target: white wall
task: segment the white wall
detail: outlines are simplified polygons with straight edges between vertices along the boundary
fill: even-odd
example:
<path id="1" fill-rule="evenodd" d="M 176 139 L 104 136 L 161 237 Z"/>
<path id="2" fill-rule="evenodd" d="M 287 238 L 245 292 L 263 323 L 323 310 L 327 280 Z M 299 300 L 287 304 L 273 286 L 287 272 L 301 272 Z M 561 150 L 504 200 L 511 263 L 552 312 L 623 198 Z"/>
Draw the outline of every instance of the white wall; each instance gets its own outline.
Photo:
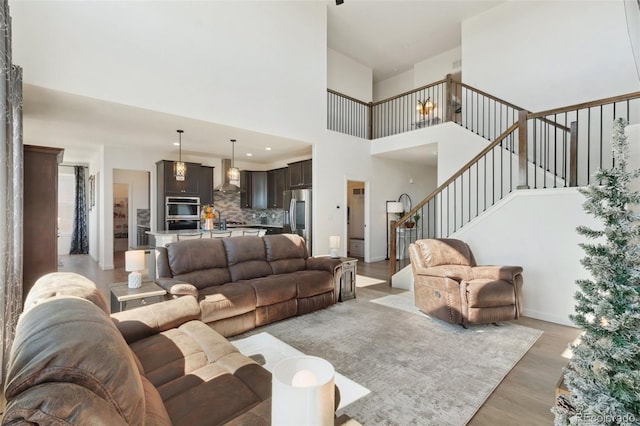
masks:
<path id="1" fill-rule="evenodd" d="M 585 253 L 577 245 L 586 240 L 574 231 L 579 224 L 599 228 L 597 221 L 581 208 L 585 199 L 574 187 L 565 189 L 527 190 L 517 191 L 490 212 L 473 221 L 452 236 L 463 240 L 469 244 L 478 264 L 519 265 L 524 268 L 523 314 L 535 318 L 572 326 L 568 316 L 574 312 L 574 295 L 578 288 L 574 281 L 589 277 L 589 273 L 579 264 Z"/>
<path id="2" fill-rule="evenodd" d="M 372 102 L 372 86 L 373 74 L 371 69 L 336 51 L 329 48 L 327 51 L 327 88 L 331 89 L 364 102 Z"/>
<path id="3" fill-rule="evenodd" d="M 373 101 L 380 101 L 397 95 L 404 92 L 409 91 L 415 88 L 414 83 L 414 71 L 412 69 L 381 81 L 374 84 L 373 89 Z"/>
<path id="4" fill-rule="evenodd" d="M 640 89 L 640 82 L 636 73 L 625 20 L 623 1 L 592 1 L 579 3 L 564 1 L 521 1 L 504 3 L 462 23 L 462 73 L 465 83 L 534 112 L 636 91 Z"/>
<path id="5" fill-rule="evenodd" d="M 148 109 L 312 142 L 325 124 L 326 72 L 326 23 L 327 5 L 323 2 L 261 1 L 243 2 L 182 2 L 179 7 L 170 2 L 46 2 L 36 5 L 29 2 L 12 2 L 14 61 L 25 68 L 25 82 L 62 91 Z M 38 22 L 38 29 L 21 24 L 28 19 Z M 246 108 L 253 101 L 259 108 Z M 105 72 L 95 73 L 97 67 Z"/>
<path id="6" fill-rule="evenodd" d="M 414 64 L 414 87 L 419 87 L 430 84 L 441 79 L 445 78 L 447 74 L 453 74 L 461 70 L 461 59 L 462 51 L 461 46 L 459 46 Z"/>
<path id="7" fill-rule="evenodd" d="M 317 254 L 329 252 L 329 235 L 341 235 L 341 241 L 347 241 L 346 210 L 347 196 L 346 189 L 348 180 L 365 182 L 366 201 L 365 206 L 365 218 L 366 262 L 382 260 L 386 257 L 386 200 L 396 200 L 401 193 L 408 193 L 416 203 L 435 187 L 435 172 L 427 167 L 371 156 L 371 141 L 365 140 L 334 132 L 328 131 L 321 142 L 314 144 L 313 158 L 314 162 L 313 175 L 313 211 L 314 241 L 313 252 Z M 346 244 L 341 244 L 341 255 L 346 254 Z M 414 184 L 409 183 L 410 178 L 414 178 Z"/>

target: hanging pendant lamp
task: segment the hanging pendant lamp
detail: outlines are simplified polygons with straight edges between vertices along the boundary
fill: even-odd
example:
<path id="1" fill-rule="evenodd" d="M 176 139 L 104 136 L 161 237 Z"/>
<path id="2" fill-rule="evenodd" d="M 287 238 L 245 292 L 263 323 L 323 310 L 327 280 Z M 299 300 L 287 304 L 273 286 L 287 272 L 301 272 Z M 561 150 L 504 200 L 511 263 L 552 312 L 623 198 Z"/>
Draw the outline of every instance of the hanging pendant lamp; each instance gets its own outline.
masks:
<path id="1" fill-rule="evenodd" d="M 232 148 L 232 159 L 223 159 L 222 164 L 223 170 L 226 170 L 222 176 L 224 178 L 224 182 L 222 184 L 215 188 L 215 191 L 231 193 L 238 192 L 240 191 L 240 171 L 234 164 L 235 151 L 234 148 L 236 140 L 231 138 Z"/>
<path id="2" fill-rule="evenodd" d="M 236 140 L 231 138 L 232 148 L 232 158 L 231 167 L 228 169 L 227 174 L 228 181 L 233 185 L 239 186 L 240 180 L 240 172 L 238 168 L 234 164 L 235 150 L 234 148 Z"/>
<path id="3" fill-rule="evenodd" d="M 179 161 L 174 162 L 174 174 L 176 181 L 184 181 L 186 174 L 186 165 L 181 159 L 181 138 L 183 130 L 178 129 L 177 131 L 179 135 Z"/>

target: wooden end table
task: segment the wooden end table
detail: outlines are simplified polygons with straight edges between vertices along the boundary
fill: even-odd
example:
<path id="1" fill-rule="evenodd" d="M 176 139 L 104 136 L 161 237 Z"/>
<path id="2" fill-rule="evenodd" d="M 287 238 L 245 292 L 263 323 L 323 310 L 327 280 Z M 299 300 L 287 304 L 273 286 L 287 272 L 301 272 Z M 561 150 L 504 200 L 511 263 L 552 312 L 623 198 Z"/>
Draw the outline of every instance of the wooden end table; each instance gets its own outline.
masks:
<path id="1" fill-rule="evenodd" d="M 166 291 L 152 281 L 145 281 L 140 288 L 133 289 L 129 288 L 127 283 L 116 283 L 111 286 L 111 313 L 118 312 L 163 301 Z"/>

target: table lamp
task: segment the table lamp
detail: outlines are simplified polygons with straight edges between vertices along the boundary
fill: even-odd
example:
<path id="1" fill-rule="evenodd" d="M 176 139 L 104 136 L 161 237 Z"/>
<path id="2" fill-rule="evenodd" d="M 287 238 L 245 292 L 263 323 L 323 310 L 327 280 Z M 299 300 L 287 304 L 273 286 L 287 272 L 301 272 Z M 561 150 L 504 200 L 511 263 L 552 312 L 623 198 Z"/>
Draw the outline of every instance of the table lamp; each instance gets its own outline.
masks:
<path id="1" fill-rule="evenodd" d="M 340 236 L 330 236 L 330 241 L 329 245 L 330 249 L 330 254 L 331 258 L 339 258 L 338 250 L 340 247 Z"/>
<path id="2" fill-rule="evenodd" d="M 135 250 L 131 251 L 125 251 L 125 270 L 129 272 L 128 279 L 128 288 L 140 288 L 142 285 L 142 275 L 140 271 L 145 270 L 145 252 L 142 250 Z"/>
<path id="3" fill-rule="evenodd" d="M 297 356 L 283 359 L 274 366 L 272 377 L 272 426 L 287 425 L 333 426 L 335 410 L 335 371 L 332 365 L 326 360 L 312 356 Z"/>

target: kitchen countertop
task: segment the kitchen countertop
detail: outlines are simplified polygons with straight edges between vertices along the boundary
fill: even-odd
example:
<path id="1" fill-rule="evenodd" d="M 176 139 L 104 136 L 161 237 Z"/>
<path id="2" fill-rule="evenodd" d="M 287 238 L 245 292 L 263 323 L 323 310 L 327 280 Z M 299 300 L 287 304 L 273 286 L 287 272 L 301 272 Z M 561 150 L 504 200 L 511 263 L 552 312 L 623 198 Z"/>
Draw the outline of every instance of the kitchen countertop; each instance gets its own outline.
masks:
<path id="1" fill-rule="evenodd" d="M 257 227 L 262 228 L 283 228 L 282 224 L 279 225 L 275 224 L 270 224 L 250 223 L 247 223 L 243 224 L 227 224 L 227 228 L 244 228 L 248 227 L 253 228 Z"/>
<path id="2" fill-rule="evenodd" d="M 235 225 L 233 226 L 228 226 L 226 231 L 217 229 L 215 230 L 172 230 L 146 231 L 147 234 L 157 236 L 167 235 L 186 234 L 191 234 L 199 231 L 203 233 L 211 233 L 209 232 L 218 233 L 225 233 L 231 230 L 231 228 L 235 231 L 241 231 L 245 230 L 249 231 L 251 230 L 255 231 L 255 227 L 252 228 L 253 225 Z M 280 228 L 280 226 L 258 225 L 257 226 L 267 227 Z"/>

